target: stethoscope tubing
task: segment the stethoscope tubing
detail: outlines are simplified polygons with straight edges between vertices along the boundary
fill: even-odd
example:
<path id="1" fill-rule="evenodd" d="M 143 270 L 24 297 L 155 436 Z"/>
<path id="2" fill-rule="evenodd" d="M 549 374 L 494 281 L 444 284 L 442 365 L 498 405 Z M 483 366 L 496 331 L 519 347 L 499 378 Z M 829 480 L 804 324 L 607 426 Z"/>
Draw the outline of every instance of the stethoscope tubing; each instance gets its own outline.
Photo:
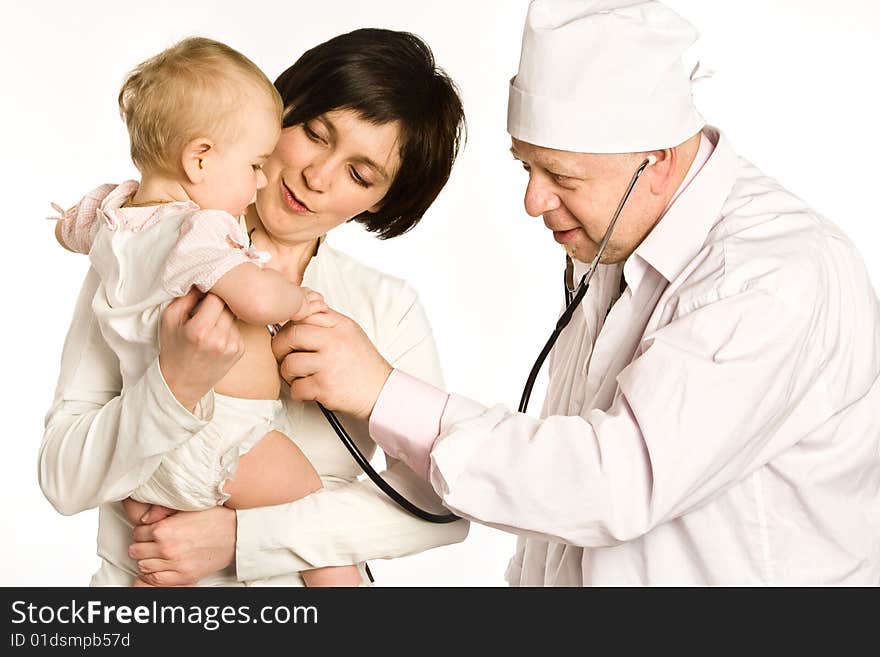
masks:
<path id="1" fill-rule="evenodd" d="M 422 509 L 408 500 L 382 478 L 372 467 L 367 459 L 354 442 L 334 413 L 325 408 L 321 403 L 315 402 L 354 459 L 372 481 L 389 497 L 401 507 L 413 515 L 429 522 L 437 524 L 450 523 L 460 518 L 453 514 L 435 514 Z"/>
<path id="2" fill-rule="evenodd" d="M 582 277 L 576 289 L 571 289 L 570 273 L 573 269 L 571 261 L 568 255 L 565 280 L 567 306 L 558 320 L 553 332 L 541 351 L 531 370 L 525 385 L 518 409 L 519 413 L 526 413 L 533 386 L 542 366 L 564 328 L 568 325 L 587 292 L 621 213 L 638 179 L 646 167 L 652 163 L 650 159 L 645 159 L 633 175 L 605 233 L 596 254 L 587 271 Z M 382 478 L 373 468 L 354 442 L 335 414 L 316 401 L 321 411 L 346 448 L 365 473 L 384 493 L 405 510 L 415 516 L 432 523 L 439 524 L 453 522 L 460 518 L 454 514 L 435 514 L 422 509 L 408 500 Z"/>
<path id="3" fill-rule="evenodd" d="M 573 267 L 570 257 L 566 255 L 566 267 L 565 286 L 567 306 L 558 320 L 553 332 L 533 365 L 523 391 L 518 409 L 519 413 L 527 413 L 528 404 L 535 381 L 546 359 L 564 328 L 570 323 L 576 309 L 580 304 L 587 292 L 591 281 L 603 256 L 620 215 L 637 181 L 645 168 L 651 164 L 650 159 L 645 159 L 634 173 L 625 192 L 620 201 L 595 255 L 587 271 L 582 277 L 576 289 L 571 289 L 569 277 L 573 271 Z"/>

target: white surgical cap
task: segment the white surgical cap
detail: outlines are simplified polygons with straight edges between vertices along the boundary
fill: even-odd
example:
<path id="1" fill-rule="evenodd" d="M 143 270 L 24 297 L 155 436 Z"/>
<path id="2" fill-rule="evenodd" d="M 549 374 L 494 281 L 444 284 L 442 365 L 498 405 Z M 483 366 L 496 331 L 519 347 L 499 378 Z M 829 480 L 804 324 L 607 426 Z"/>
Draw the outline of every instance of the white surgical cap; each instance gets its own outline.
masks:
<path id="1" fill-rule="evenodd" d="M 639 152 L 676 146 L 700 131 L 706 123 L 693 105 L 690 71 L 685 70 L 681 56 L 699 37 L 692 25 L 662 3 L 619 0 L 534 0 L 530 3 L 523 36 L 519 73 L 509 82 L 508 133 L 517 139 L 542 147 L 576 152 L 603 153 Z"/>

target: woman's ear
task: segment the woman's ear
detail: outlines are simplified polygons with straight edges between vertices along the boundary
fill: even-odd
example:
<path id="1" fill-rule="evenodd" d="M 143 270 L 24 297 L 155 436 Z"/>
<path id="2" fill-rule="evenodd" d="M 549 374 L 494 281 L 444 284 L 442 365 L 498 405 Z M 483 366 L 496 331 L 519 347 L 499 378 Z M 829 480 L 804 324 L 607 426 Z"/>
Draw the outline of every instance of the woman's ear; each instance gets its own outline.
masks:
<path id="1" fill-rule="evenodd" d="M 213 154 L 213 142 L 209 139 L 201 137 L 188 142 L 185 146 L 182 152 L 181 159 L 181 164 L 184 172 L 188 180 L 191 184 L 199 184 L 204 181 L 207 176 L 209 168 L 209 163 Z"/>

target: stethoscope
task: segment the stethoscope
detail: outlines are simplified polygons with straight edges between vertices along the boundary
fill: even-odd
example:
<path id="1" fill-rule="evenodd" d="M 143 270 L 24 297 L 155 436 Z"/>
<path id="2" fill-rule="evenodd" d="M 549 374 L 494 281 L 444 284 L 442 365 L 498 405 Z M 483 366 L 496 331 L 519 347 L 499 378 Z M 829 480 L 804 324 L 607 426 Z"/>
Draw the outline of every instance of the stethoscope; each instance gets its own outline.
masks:
<path id="1" fill-rule="evenodd" d="M 552 334 L 541 351 L 531 370 L 524 388 L 518 409 L 519 413 L 526 413 L 533 386 L 543 364 L 564 328 L 570 323 L 576 309 L 584 298 L 621 213 L 637 181 L 644 170 L 656 162 L 656 156 L 650 154 L 640 165 L 633 175 L 606 231 L 597 252 L 588 269 L 575 288 L 574 283 L 574 264 L 567 254 L 564 277 L 566 308 L 560 317 Z M 334 413 L 316 402 L 325 417 L 353 458 L 373 482 L 396 503 L 411 514 L 432 523 L 450 523 L 460 518 L 452 513 L 443 514 L 434 514 L 420 508 L 405 498 L 377 473 L 349 435 Z"/>

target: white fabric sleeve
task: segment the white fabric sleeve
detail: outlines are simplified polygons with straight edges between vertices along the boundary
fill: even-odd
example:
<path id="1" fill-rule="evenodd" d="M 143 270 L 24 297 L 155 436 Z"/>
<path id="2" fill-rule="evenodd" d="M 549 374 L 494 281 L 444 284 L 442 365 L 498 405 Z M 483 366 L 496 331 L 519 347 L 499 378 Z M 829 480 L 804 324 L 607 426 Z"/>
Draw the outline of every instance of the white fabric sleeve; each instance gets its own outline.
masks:
<path id="1" fill-rule="evenodd" d="M 333 489 L 327 488 L 290 504 L 237 511 L 238 523 L 236 563 L 238 579 L 244 581 L 263 578 L 325 566 L 351 564 L 373 559 L 384 559 L 410 555 L 432 548 L 462 541 L 467 536 L 469 525 L 463 520 L 445 524 L 433 524 L 410 515 L 391 500 L 369 480 L 361 480 Z M 426 316 L 413 291 L 405 287 L 392 310 L 399 318 L 387 340 L 383 340 L 383 355 L 393 366 L 438 386 L 443 385 L 436 347 Z M 433 513 L 446 512 L 428 483 L 419 477 L 403 463 L 386 456 L 387 469 L 380 474 L 407 499 Z M 343 417 L 342 421 L 351 434 L 367 434 L 367 424 Z"/>
<path id="2" fill-rule="evenodd" d="M 118 359 L 105 342 L 91 308 L 91 303 L 99 282 L 96 272 L 90 268 L 81 290 L 64 346 L 60 373 L 53 403 L 45 419 L 45 430 L 39 456 L 39 479 L 44 495 L 61 514 L 70 515 L 108 502 L 122 499 L 151 476 L 164 454 L 191 437 L 205 426 L 213 413 L 213 392 L 199 402 L 195 416 L 179 403 L 165 383 L 156 360 L 138 382 L 121 394 L 121 379 Z"/>
<path id="3" fill-rule="evenodd" d="M 218 210 L 196 210 L 182 220 L 178 239 L 168 256 L 163 273 L 163 288 L 173 297 L 184 296 L 193 285 L 203 292 L 207 292 L 227 273 L 239 265 L 250 262 L 260 265 L 268 259 L 268 255 L 250 248 L 247 237 L 238 222 L 228 213 Z"/>
<path id="4" fill-rule="evenodd" d="M 707 502 L 807 433 L 818 414 L 829 413 L 827 391 L 809 384 L 816 379 L 813 335 L 809 332 L 809 308 L 798 312 L 766 293 L 754 289 L 711 303 L 675 320 L 645 338 L 640 355 L 618 375 L 620 393 L 607 413 L 593 409 L 584 416 L 552 416 L 540 420 L 497 406 L 490 408 L 453 394 L 441 420 L 441 433 L 432 451 L 431 481 L 449 509 L 464 517 L 517 534 L 584 547 L 606 547 L 630 540 Z"/>

